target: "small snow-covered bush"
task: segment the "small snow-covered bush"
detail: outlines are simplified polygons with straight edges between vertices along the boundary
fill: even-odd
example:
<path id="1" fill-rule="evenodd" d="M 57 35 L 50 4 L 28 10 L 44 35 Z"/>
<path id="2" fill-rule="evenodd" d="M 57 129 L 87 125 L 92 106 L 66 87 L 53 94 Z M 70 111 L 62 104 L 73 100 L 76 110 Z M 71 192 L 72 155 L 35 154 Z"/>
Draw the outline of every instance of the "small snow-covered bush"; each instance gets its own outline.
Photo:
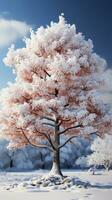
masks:
<path id="1" fill-rule="evenodd" d="M 102 165 L 107 169 L 109 169 L 112 165 L 112 135 L 107 135 L 103 138 L 96 138 L 91 146 L 91 149 L 93 153 L 92 154 L 88 156 L 88 164 L 91 165 Z"/>

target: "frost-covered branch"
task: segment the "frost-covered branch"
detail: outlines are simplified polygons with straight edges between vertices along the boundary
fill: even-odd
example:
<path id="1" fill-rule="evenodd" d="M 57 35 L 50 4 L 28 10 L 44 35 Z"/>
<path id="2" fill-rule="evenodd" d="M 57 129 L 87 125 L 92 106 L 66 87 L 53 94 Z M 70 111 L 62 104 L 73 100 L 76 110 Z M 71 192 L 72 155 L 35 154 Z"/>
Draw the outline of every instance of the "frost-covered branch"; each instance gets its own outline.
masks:
<path id="1" fill-rule="evenodd" d="M 46 119 L 50 121 L 54 122 L 56 121 L 52 118 L 48 117 L 43 116 L 45 117 L 40 118 L 42 119 Z"/>
<path id="2" fill-rule="evenodd" d="M 44 122 L 41 124 L 51 126 L 55 128 L 55 125 L 50 123 Z"/>
<path id="3" fill-rule="evenodd" d="M 60 132 L 59 131 L 59 135 L 61 135 L 70 130 L 73 129 L 78 128 L 83 126 L 81 125 L 76 125 L 78 126 L 74 126 L 67 128 L 64 130 Z"/>

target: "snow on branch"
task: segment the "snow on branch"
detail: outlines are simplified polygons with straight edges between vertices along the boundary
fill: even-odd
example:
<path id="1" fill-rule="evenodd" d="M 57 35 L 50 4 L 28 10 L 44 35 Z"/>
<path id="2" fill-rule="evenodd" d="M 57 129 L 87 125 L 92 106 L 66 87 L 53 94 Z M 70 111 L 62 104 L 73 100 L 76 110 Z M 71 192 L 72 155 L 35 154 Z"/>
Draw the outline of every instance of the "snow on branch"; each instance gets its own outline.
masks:
<path id="1" fill-rule="evenodd" d="M 79 124 L 79 125 L 74 126 L 67 128 L 64 130 L 60 132 L 59 131 L 59 135 L 61 135 L 70 130 L 73 129 L 78 128 L 83 126 Z"/>

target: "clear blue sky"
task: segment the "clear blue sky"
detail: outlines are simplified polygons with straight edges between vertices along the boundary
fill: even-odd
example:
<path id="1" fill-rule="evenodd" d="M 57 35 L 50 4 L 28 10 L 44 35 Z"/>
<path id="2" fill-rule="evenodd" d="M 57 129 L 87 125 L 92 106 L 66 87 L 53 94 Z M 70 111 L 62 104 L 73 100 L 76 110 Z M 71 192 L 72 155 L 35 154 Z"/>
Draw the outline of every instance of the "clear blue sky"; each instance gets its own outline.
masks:
<path id="1" fill-rule="evenodd" d="M 5 67 L 2 61 L 3 58 L 6 54 L 7 50 L 10 45 L 10 41 L 6 43 L 10 38 L 6 38 L 4 42 L 1 38 L 13 36 L 12 32 L 10 33 L 11 30 L 10 25 L 10 20 L 16 20 L 21 23 L 25 22 L 26 26 L 30 26 L 34 28 L 41 26 L 39 25 L 44 25 L 49 24 L 50 21 L 57 21 L 59 15 L 63 12 L 65 16 L 69 23 L 75 23 L 78 31 L 82 32 L 87 38 L 91 38 L 94 43 L 94 50 L 103 57 L 107 60 L 109 67 L 111 67 L 112 63 L 112 0 L 0 0 L 0 38 L 1 42 L 0 51 L 0 88 L 5 87 L 7 82 L 8 81 L 12 81 L 14 78 L 12 74 L 11 69 L 7 67 Z M 16 45 L 17 48 L 23 45 L 21 41 L 21 30 L 17 31 L 15 25 L 15 21 L 14 22 L 14 31 L 16 31 L 16 37 L 13 41 Z M 7 27 L 7 23 L 8 21 L 8 30 Z M 5 31 L 4 28 L 4 23 L 5 25 Z"/>

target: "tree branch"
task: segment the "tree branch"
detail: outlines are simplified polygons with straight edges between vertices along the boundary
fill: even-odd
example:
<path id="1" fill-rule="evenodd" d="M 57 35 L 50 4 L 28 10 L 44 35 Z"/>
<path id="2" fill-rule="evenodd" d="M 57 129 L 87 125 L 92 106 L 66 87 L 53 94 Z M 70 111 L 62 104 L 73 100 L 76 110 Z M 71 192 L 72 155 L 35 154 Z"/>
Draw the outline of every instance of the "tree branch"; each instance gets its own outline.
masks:
<path id="1" fill-rule="evenodd" d="M 44 70 L 45 74 L 49 76 L 50 78 L 51 76 L 44 68 L 43 72 Z"/>
<path id="2" fill-rule="evenodd" d="M 59 124 L 58 122 L 58 126 L 60 126 L 62 124 L 63 120 L 60 120 Z"/>
<path id="3" fill-rule="evenodd" d="M 59 135 L 63 134 L 68 131 L 72 129 L 78 128 L 82 126 L 82 125 L 79 124 L 79 125 L 67 128 L 63 131 L 59 132 Z"/>
<path id="4" fill-rule="evenodd" d="M 26 135 L 23 129 L 21 127 L 20 129 L 22 132 L 25 138 L 30 145 L 34 147 L 44 148 L 48 148 L 51 152 L 52 151 L 52 147 L 51 149 L 48 145 L 42 144 L 36 144 L 32 143 L 28 137 Z"/>
<path id="5" fill-rule="evenodd" d="M 71 137 L 64 142 L 63 144 L 58 147 L 59 149 L 66 145 L 69 141 L 76 137 L 79 137 L 77 136 L 73 136 Z"/>
<path id="6" fill-rule="evenodd" d="M 50 109 L 55 113 L 57 114 L 57 112 L 54 108 L 50 107 L 48 108 Z"/>
<path id="7" fill-rule="evenodd" d="M 46 119 L 50 121 L 55 122 L 55 120 L 49 117 L 43 117 L 40 119 Z"/>
<path id="8" fill-rule="evenodd" d="M 55 125 L 50 123 L 43 122 L 43 123 L 41 124 L 50 126 L 55 127 Z"/>
<path id="9" fill-rule="evenodd" d="M 63 106 L 65 107 L 69 106 L 69 103 L 68 103 Z"/>
<path id="10" fill-rule="evenodd" d="M 32 110 L 31 113 L 35 115 L 39 115 L 38 114 L 36 111 Z"/>
<path id="11" fill-rule="evenodd" d="M 66 145 L 69 141 L 70 141 L 74 138 L 79 136 L 73 136 L 71 137 L 64 142 L 63 144 L 58 147 L 59 149 Z M 102 137 L 96 132 L 91 132 L 93 133 L 89 133 L 88 136 L 96 134 L 94 135 L 97 135 L 98 137 Z"/>
<path id="12" fill-rule="evenodd" d="M 88 137 L 90 135 L 96 135 L 101 138 L 102 138 L 100 134 L 97 134 L 100 132 L 96 131 L 98 132 L 93 132 L 89 134 L 88 133 Z"/>
<path id="13" fill-rule="evenodd" d="M 72 119 L 63 119 L 61 120 L 60 121 L 58 125 L 60 126 L 64 121 L 66 123 L 70 121 Z"/>
<path id="14" fill-rule="evenodd" d="M 36 129 L 38 133 L 42 136 L 44 135 L 46 139 L 47 139 L 53 150 L 55 150 L 55 148 L 52 142 L 50 135 L 45 134 L 47 133 L 41 132 Z"/>
<path id="15" fill-rule="evenodd" d="M 29 102 L 31 99 L 31 97 L 25 97 L 24 95 L 22 96 L 25 100 L 25 101 L 29 103 Z"/>

